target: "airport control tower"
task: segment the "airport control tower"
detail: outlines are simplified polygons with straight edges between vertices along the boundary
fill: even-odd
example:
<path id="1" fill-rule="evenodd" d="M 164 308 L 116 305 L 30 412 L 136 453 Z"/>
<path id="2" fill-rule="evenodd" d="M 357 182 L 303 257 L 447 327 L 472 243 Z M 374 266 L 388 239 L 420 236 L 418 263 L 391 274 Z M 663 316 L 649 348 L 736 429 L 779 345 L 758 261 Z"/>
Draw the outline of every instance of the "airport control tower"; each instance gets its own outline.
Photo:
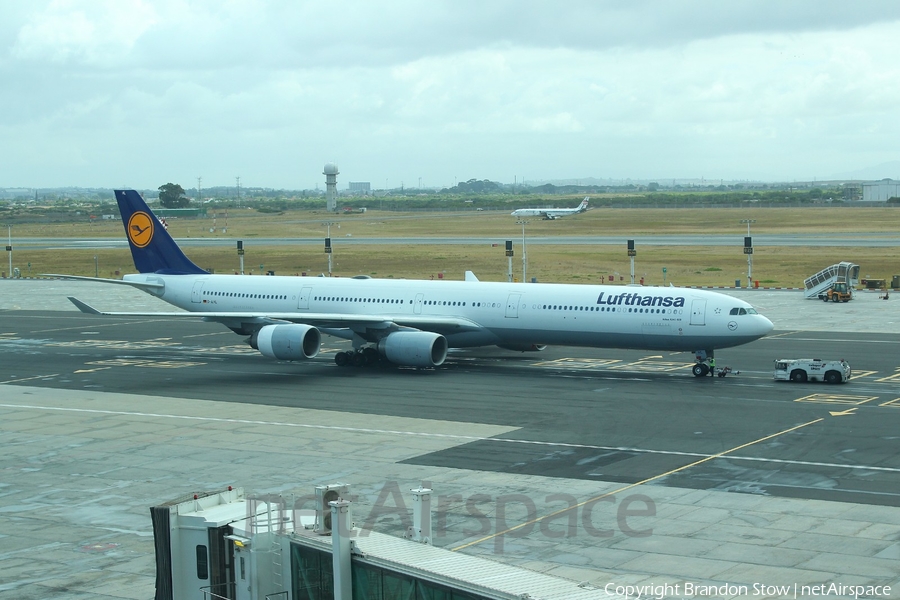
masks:
<path id="1" fill-rule="evenodd" d="M 333 163 L 325 163 L 323 174 L 326 175 L 326 190 L 327 210 L 331 212 L 337 212 L 337 176 L 339 173 L 338 166 Z"/>

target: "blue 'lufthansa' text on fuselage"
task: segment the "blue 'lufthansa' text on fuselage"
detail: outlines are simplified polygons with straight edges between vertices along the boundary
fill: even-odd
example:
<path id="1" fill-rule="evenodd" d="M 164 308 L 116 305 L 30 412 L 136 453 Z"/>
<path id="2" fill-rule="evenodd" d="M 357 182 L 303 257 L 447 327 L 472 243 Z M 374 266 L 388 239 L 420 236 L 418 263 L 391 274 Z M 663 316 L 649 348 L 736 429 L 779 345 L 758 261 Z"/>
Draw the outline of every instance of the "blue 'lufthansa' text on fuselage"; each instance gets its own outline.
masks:
<path id="1" fill-rule="evenodd" d="M 606 296 L 606 292 L 601 292 L 597 300 L 597 304 L 635 306 L 683 307 L 686 300 L 682 297 L 642 296 L 636 293 L 624 293 Z"/>

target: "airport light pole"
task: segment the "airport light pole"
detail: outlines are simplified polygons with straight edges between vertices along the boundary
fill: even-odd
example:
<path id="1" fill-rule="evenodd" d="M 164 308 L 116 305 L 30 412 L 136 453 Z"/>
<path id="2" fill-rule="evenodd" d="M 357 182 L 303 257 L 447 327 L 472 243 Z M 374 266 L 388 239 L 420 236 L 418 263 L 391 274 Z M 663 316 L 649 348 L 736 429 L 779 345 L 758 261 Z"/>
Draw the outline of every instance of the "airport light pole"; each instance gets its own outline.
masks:
<path id="1" fill-rule="evenodd" d="M 6 247 L 7 253 L 8 251 L 9 269 L 8 274 L 9 278 L 12 278 L 12 255 L 11 232 L 11 225 L 8 225 L 8 243 Z"/>
<path id="2" fill-rule="evenodd" d="M 525 226 L 531 222 L 527 220 L 519 220 L 515 222 L 522 225 L 522 262 L 523 278 L 523 282 L 527 282 L 527 254 L 526 245 Z"/>
<path id="3" fill-rule="evenodd" d="M 332 251 L 330 229 L 332 225 L 340 225 L 336 222 L 325 222 L 324 225 L 326 226 L 327 230 L 325 242 L 325 250 L 324 250 L 328 257 L 328 275 L 331 276 L 332 272 Z"/>
<path id="4" fill-rule="evenodd" d="M 748 283 L 747 288 L 752 288 L 752 257 L 753 251 L 751 237 L 751 224 L 757 221 L 754 219 L 742 219 L 740 222 L 747 225 L 747 236 L 745 240 L 744 252 L 747 254 L 748 266 Z"/>
<path id="5" fill-rule="evenodd" d="M 631 284 L 634 285 L 635 281 L 635 271 L 634 267 L 636 252 L 634 240 L 627 240 L 627 253 L 630 258 L 630 276 Z"/>

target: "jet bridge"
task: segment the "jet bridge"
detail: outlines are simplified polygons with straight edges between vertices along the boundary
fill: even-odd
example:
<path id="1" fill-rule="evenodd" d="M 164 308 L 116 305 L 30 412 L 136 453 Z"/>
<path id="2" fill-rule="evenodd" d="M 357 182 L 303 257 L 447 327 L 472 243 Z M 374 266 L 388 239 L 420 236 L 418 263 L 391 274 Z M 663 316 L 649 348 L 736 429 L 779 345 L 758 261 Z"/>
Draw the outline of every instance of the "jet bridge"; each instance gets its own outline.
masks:
<path id="1" fill-rule="evenodd" d="M 356 526 L 352 519 L 349 483 L 316 486 L 315 495 L 282 497 L 276 495 L 246 496 L 241 488 L 194 494 L 151 508 L 156 553 L 157 571 L 155 600 L 350 600 L 354 598 L 452 598 L 471 600 L 519 600 L 530 597 L 545 600 L 625 600 L 625 596 L 601 588 L 432 545 L 432 489 L 420 487 L 410 490 L 413 504 L 411 525 L 403 539 Z M 301 508 L 313 502 L 314 508 Z"/>
<path id="2" fill-rule="evenodd" d="M 842 282 L 846 282 L 851 288 L 859 283 L 859 265 L 844 261 L 828 267 L 808 278 L 804 282 L 804 295 L 807 299 L 812 298 L 817 299 L 819 295 L 826 292 L 831 288 L 834 283 Z"/>

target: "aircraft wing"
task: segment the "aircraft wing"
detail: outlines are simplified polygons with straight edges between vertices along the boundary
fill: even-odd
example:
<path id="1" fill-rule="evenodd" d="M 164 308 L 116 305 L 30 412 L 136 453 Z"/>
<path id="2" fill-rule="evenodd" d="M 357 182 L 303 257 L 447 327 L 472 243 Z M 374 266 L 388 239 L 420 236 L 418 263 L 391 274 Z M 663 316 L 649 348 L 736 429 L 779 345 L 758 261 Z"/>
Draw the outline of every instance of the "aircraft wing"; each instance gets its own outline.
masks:
<path id="1" fill-rule="evenodd" d="M 225 312 L 204 311 L 200 312 L 177 311 L 159 312 L 103 312 L 73 297 L 67 298 L 82 312 L 95 315 L 112 316 L 180 318 L 199 318 L 206 321 L 219 322 L 229 326 L 236 323 L 258 323 L 262 325 L 280 323 L 299 323 L 327 329 L 389 329 L 403 327 L 444 334 L 480 331 L 484 328 L 477 323 L 466 318 L 415 315 L 349 314 L 333 313 Z"/>

